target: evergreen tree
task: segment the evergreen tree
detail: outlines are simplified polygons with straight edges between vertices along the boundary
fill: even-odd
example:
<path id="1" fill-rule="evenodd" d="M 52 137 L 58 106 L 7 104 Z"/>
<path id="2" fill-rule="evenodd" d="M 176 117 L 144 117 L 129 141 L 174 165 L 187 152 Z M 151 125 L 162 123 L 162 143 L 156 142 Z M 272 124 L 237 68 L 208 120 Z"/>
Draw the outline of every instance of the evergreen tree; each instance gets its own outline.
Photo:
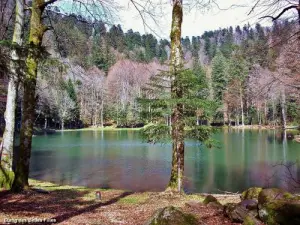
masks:
<path id="1" fill-rule="evenodd" d="M 213 82 L 214 98 L 216 101 L 221 102 L 223 98 L 223 94 L 226 88 L 228 82 L 228 78 L 227 71 L 228 64 L 226 59 L 221 52 L 222 51 L 217 51 L 216 56 L 213 58 L 212 63 L 212 78 Z"/>

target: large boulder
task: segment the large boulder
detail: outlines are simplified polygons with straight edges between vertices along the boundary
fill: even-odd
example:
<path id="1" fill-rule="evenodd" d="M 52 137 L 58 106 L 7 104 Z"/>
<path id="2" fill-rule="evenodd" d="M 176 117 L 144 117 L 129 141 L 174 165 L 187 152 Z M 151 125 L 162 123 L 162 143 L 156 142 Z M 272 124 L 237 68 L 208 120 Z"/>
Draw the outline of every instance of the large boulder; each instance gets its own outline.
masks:
<path id="1" fill-rule="evenodd" d="M 229 203 L 224 206 L 224 211 L 223 211 L 226 216 L 229 217 L 232 222 L 236 222 L 241 223 L 245 221 L 247 217 L 249 217 L 248 220 L 257 221 L 256 216 L 257 218 L 258 214 L 257 208 L 258 204 L 256 200 L 252 199 L 247 199 L 249 200 L 243 200 L 242 202 L 238 203 Z"/>
<path id="2" fill-rule="evenodd" d="M 247 199 L 242 201 L 239 203 L 239 204 L 247 209 L 252 210 L 257 210 L 258 206 L 258 201 L 254 199 Z"/>
<path id="3" fill-rule="evenodd" d="M 258 199 L 258 197 L 260 193 L 262 190 L 262 188 L 258 187 L 252 187 L 248 189 L 241 194 L 241 200 L 252 199 Z"/>
<path id="4" fill-rule="evenodd" d="M 269 225 L 275 225 L 279 224 L 288 225 L 300 225 L 300 197 L 295 196 L 290 193 L 280 189 L 274 188 L 269 189 L 265 189 L 260 192 L 258 199 L 258 208 L 259 218 L 263 221 Z"/>
<path id="5" fill-rule="evenodd" d="M 199 224 L 198 220 L 192 215 L 191 214 L 187 214 L 176 208 L 172 206 L 170 206 L 158 210 L 145 225 L 194 225 Z"/>
<path id="6" fill-rule="evenodd" d="M 224 207 L 224 211 L 223 211 L 226 216 L 233 222 L 242 223 L 247 216 L 249 211 L 243 206 L 239 204 L 233 203 L 226 203 Z"/>

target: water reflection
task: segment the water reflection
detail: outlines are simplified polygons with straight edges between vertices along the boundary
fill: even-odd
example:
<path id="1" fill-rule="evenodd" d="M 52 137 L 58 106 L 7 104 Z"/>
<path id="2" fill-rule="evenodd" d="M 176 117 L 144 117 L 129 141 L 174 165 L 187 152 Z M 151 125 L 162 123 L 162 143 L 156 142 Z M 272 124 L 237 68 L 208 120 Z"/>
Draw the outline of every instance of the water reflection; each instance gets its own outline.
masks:
<path id="1" fill-rule="evenodd" d="M 142 142 L 138 132 L 130 131 L 84 131 L 80 132 L 65 132 L 47 136 L 38 136 L 34 138 L 30 177 L 55 182 L 62 184 L 82 185 L 90 187 L 117 188 L 138 191 L 143 191 L 147 190 L 158 191 L 164 190 L 168 182 L 171 166 L 171 150 L 170 145 L 153 145 Z M 197 145 L 192 141 L 186 142 L 185 171 L 185 188 L 187 192 L 198 192 L 241 191 L 251 186 L 274 186 L 292 189 L 295 184 L 287 174 L 291 175 L 296 179 L 300 179 L 300 163 L 293 164 L 299 157 L 300 145 L 289 140 L 288 135 L 275 130 L 269 131 L 225 130 L 214 135 L 214 138 L 220 142 L 220 148 L 210 149 Z M 290 166 L 288 171 L 286 165 Z"/>

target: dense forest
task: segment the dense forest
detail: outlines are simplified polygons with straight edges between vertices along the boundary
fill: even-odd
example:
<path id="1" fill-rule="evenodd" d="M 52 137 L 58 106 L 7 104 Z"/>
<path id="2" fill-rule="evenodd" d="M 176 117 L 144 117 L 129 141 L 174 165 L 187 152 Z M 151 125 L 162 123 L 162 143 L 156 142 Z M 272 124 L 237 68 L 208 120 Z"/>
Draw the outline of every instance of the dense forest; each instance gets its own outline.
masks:
<path id="1" fill-rule="evenodd" d="M 115 124 L 120 127 L 133 127 L 154 122 L 150 115 L 155 110 L 150 103 L 146 106 L 140 102 L 139 98 L 154 99 L 169 91 L 161 89 L 154 92 L 149 89 L 149 83 L 153 83 L 154 77 L 168 68 L 170 53 L 170 41 L 156 38 L 153 34 L 141 34 L 132 30 L 123 31 L 121 25 L 115 25 L 109 26 L 100 21 L 93 22 L 75 14 L 63 15 L 56 6 L 46 10 L 53 29 L 47 32 L 43 40 L 47 52 L 40 66 L 37 84 L 37 104 L 35 120 L 35 127 L 61 129 L 86 127 L 90 126 L 101 127 Z M 202 91 L 205 97 L 216 103 L 216 110 L 210 113 L 205 113 L 200 108 L 197 112 L 198 120 L 205 123 L 239 125 L 251 125 L 255 124 L 276 126 L 299 123 L 300 117 L 298 89 L 300 80 L 297 68 L 297 55 L 289 50 L 297 47 L 298 40 L 291 39 L 292 46 L 283 41 L 287 36 L 292 35 L 296 25 L 293 21 L 275 21 L 273 27 L 262 27 L 259 23 L 254 26 L 248 24 L 211 31 L 207 31 L 201 36 L 186 37 L 181 39 L 184 55 L 184 66 L 198 76 L 205 85 Z M 166 109 L 162 116 L 167 122 L 170 115 Z M 12 33 L 8 31 L 4 34 L 8 40 Z M 6 88 L 2 88 L 1 95 L 5 96 Z M 21 103 L 17 109 L 21 112 Z M 1 112 L 2 116 L 4 112 L 3 106 Z"/>
<path id="2" fill-rule="evenodd" d="M 8 171 L 7 177 L 14 176 L 11 190 L 18 192 L 29 187 L 28 180 L 32 141 L 35 128 L 50 129 L 57 129 L 112 126 L 121 128 L 130 127 L 145 127 L 143 130 L 149 142 L 154 143 L 167 139 L 172 142 L 172 168 L 168 187 L 173 191 L 183 192 L 185 138 L 193 138 L 209 146 L 213 145 L 210 139 L 212 126 L 219 125 L 239 126 L 252 125 L 287 128 L 289 126 L 297 126 L 300 120 L 299 99 L 300 77 L 298 61 L 299 57 L 298 21 L 294 18 L 288 19 L 281 17 L 286 11 L 291 9 L 299 11 L 299 6 L 295 4 L 284 10 L 276 17 L 268 16 L 274 21 L 271 27 L 264 27 L 258 23 L 253 26 L 248 24 L 204 32 L 202 36 L 182 37 L 182 22 L 184 7 L 183 0 L 172 0 L 172 19 L 170 39 L 160 39 L 149 33 L 144 34 L 131 30 L 124 32 L 121 25 L 114 25 L 98 17 L 92 18 L 76 11 L 65 14 L 54 4 L 57 0 L 7 1 L 0 3 L 1 21 L 0 33 L 1 37 L 0 52 L 1 94 L 2 110 L 3 140 L 1 146 L 1 168 Z M 113 12 L 115 7 L 111 4 L 85 3 L 74 1 L 74 5 L 85 6 L 85 14 L 90 12 L 90 6 L 102 12 Z M 144 8 L 139 8 L 136 1 L 130 0 L 143 19 Z M 196 2 L 199 7 L 205 9 L 212 3 Z M 16 134 L 20 134 L 18 148 L 14 148 Z M 251 8 L 251 13 L 260 1 Z M 152 15 L 149 8 L 148 14 Z"/>

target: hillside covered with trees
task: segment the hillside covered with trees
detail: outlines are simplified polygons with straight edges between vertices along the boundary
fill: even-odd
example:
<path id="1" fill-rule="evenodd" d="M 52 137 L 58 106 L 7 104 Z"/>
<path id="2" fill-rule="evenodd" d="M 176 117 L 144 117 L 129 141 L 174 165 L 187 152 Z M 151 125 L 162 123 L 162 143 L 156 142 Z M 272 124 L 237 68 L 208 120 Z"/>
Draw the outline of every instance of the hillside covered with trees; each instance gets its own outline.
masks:
<path id="1" fill-rule="evenodd" d="M 57 8 L 48 8 L 47 13 L 54 29 L 46 33 L 43 42 L 48 53 L 43 60 L 38 77 L 37 102 L 35 126 L 43 128 L 53 128 L 57 129 L 86 127 L 90 126 L 99 127 L 114 124 L 121 127 L 132 127 L 153 122 L 150 116 L 152 110 L 150 102 L 147 107 L 139 102 L 139 98 L 155 99 L 161 95 L 168 92 L 167 87 L 159 92 L 150 91 L 148 83 L 153 83 L 154 77 L 168 68 L 170 53 L 170 41 L 159 39 L 151 34 L 141 34 L 132 30 L 123 31 L 121 25 L 115 25 L 109 26 L 100 21 L 93 22 L 74 14 L 66 15 L 61 14 Z M 205 87 L 202 91 L 206 93 L 205 97 L 216 103 L 217 110 L 212 113 L 206 113 L 198 109 L 198 119 L 206 123 L 241 125 L 261 125 L 284 126 L 299 123 L 299 76 L 297 68 L 297 55 L 289 50 L 297 48 L 299 40 L 290 39 L 287 44 L 284 38 L 293 34 L 296 24 L 292 21 L 278 21 L 271 27 L 262 27 L 259 23 L 252 27 L 246 24 L 241 26 L 224 28 L 213 31 L 206 31 L 202 36 L 182 38 L 185 67 L 190 69 L 195 75 L 199 76 Z M 171 114 L 166 111 L 163 115 L 167 121 Z M 10 33 L 6 31 L 6 38 L 9 39 Z M 6 95 L 3 89 L 2 96 Z"/>

